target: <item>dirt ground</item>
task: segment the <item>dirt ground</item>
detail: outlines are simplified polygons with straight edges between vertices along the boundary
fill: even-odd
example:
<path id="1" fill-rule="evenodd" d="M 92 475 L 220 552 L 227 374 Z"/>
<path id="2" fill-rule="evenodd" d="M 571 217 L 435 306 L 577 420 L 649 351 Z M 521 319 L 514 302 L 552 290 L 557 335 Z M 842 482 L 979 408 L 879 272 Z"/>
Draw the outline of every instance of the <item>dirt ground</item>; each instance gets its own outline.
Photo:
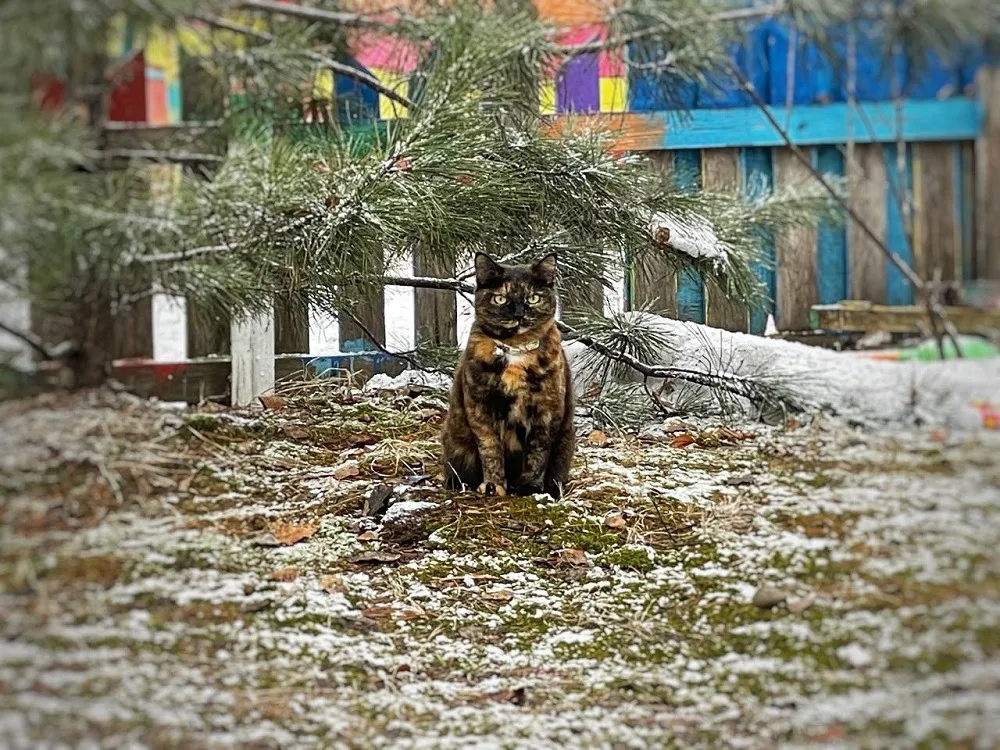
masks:
<path id="1" fill-rule="evenodd" d="M 417 387 L 366 394 L 313 384 L 296 388 L 254 410 L 186 409 L 106 392 L 53 396 L 0 405 L 0 747 L 604 748 L 833 746 L 990 748 L 1000 743 L 1000 434 L 852 424 L 827 417 L 799 417 L 780 427 L 672 420 L 630 438 L 592 434 L 582 442 L 569 491 L 563 500 L 446 494 L 437 478 L 436 434 L 446 405 L 439 391 Z"/>

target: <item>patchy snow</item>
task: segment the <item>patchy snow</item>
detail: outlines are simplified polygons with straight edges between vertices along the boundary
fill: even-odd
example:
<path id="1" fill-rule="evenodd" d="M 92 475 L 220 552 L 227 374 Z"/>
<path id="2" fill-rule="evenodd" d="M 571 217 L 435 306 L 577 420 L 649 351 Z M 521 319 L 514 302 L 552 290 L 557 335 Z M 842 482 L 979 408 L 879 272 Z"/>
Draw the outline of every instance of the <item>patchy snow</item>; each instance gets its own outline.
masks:
<path id="1" fill-rule="evenodd" d="M 441 389 L 448 389 L 451 385 L 451 378 L 440 373 L 412 369 L 406 370 L 394 377 L 383 373 L 375 374 L 365 385 L 365 390 L 371 392 L 383 390 L 395 390 L 404 389 L 412 385 Z"/>
<path id="2" fill-rule="evenodd" d="M 317 385 L 315 394 L 298 392 L 281 411 L 222 411 L 218 429 L 189 434 L 176 414 L 123 396 L 85 394 L 0 405 L 3 502 L 0 509 L 0 745 L 16 750 L 42 746 L 131 746 L 452 748 L 681 747 L 809 747 L 825 741 L 847 746 L 996 746 L 1000 740 L 1000 434 L 880 425 L 860 429 L 840 418 L 819 415 L 803 428 L 740 424 L 744 437 L 728 445 L 706 440 L 675 449 L 673 422 L 601 448 L 583 443 L 564 499 L 450 496 L 431 477 L 438 458 L 423 445 L 438 429 L 423 398 L 375 392 L 364 400 Z M 408 488 L 386 512 L 424 519 L 399 536 L 360 517 L 364 495 L 375 482 Z M 788 605 L 762 611 L 749 602 L 763 584 L 789 591 Z M 254 535 L 306 528 L 296 543 L 260 547 Z M 353 447 L 337 440 L 361 430 L 385 439 L 376 446 Z M 700 439 L 721 426 L 709 418 L 689 419 L 686 431 Z M 336 481 L 329 469 L 352 461 L 362 474 Z M 308 439 L 287 438 L 290 426 L 312 430 Z"/>

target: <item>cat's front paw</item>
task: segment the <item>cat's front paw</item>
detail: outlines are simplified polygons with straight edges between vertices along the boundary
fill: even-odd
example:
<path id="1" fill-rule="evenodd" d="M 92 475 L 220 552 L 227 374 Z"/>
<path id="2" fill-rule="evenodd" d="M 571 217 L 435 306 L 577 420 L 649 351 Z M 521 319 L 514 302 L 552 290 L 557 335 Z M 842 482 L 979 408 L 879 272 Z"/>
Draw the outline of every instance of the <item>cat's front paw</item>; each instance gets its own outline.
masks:
<path id="1" fill-rule="evenodd" d="M 505 487 L 501 484 L 495 484 L 491 482 L 484 482 L 477 488 L 477 493 L 490 496 L 506 496 L 507 494 Z"/>

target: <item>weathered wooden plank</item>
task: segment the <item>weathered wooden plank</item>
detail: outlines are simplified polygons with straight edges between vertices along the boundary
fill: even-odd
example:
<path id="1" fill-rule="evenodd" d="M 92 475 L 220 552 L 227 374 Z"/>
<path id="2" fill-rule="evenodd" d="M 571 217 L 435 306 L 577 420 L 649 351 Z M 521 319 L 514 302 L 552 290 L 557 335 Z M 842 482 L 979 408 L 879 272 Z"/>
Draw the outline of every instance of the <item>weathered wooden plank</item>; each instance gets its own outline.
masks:
<path id="1" fill-rule="evenodd" d="M 995 280 L 1000 279 L 1000 213 L 997 209 L 997 198 L 1000 194 L 1000 68 L 982 67 L 977 76 L 977 87 L 984 116 L 982 128 L 976 144 L 976 215 L 977 227 L 975 269 L 975 277 Z"/>
<path id="2" fill-rule="evenodd" d="M 964 142 L 955 145 L 957 166 L 956 173 L 961 177 L 955 182 L 956 193 L 953 204 L 957 212 L 956 226 L 960 236 L 960 244 L 962 256 L 962 274 L 958 277 L 966 281 L 973 279 L 975 272 L 977 203 L 976 198 L 976 152 L 974 142 Z"/>
<path id="3" fill-rule="evenodd" d="M 917 333 L 923 325 L 925 330 L 929 327 L 926 308 L 922 305 L 817 305 L 812 308 L 813 327 L 833 331 L 884 331 L 896 333 Z M 1000 311 L 964 307 L 950 306 L 945 308 L 946 317 L 960 332 L 973 333 L 984 328 L 1000 328 Z"/>
<path id="4" fill-rule="evenodd" d="M 692 270 L 686 270 L 677 275 L 677 314 L 679 319 L 703 323 L 706 319 L 706 305 L 704 284 L 700 274 Z M 692 190 L 701 188 L 703 175 L 702 168 L 702 151 L 692 150 L 673 151 L 673 172 L 678 186 Z"/>
<path id="5" fill-rule="evenodd" d="M 115 359 L 130 358 L 150 358 L 154 355 L 152 298 L 147 294 L 136 301 L 126 309 L 120 311 L 114 318 L 114 340 L 113 351 Z"/>
<path id="6" fill-rule="evenodd" d="M 275 353 L 280 354 L 304 354 L 309 352 L 309 321 L 308 304 L 303 300 L 292 299 L 287 295 L 282 295 L 276 298 L 274 309 L 275 331 Z"/>
<path id="7" fill-rule="evenodd" d="M 683 120 L 670 112 L 633 112 L 551 117 L 547 127 L 557 131 L 603 130 L 612 134 L 617 148 L 633 151 L 724 148 L 729 147 L 778 147 L 786 145 L 781 136 L 756 106 L 721 109 L 692 109 Z M 844 144 L 852 140 L 857 144 L 890 143 L 897 140 L 895 106 L 891 101 L 858 102 L 854 111 L 845 103 L 798 105 L 792 109 L 788 131 L 799 146 Z M 906 100 L 903 104 L 903 139 L 910 142 L 974 140 L 979 135 L 981 118 L 978 103 L 963 97 L 943 100 Z M 779 122 L 785 123 L 786 111 L 782 105 L 768 108 Z"/>
<path id="8" fill-rule="evenodd" d="M 861 220 L 865 222 L 877 236 L 884 237 L 886 229 L 887 191 L 885 162 L 879 146 L 859 145 L 854 150 L 854 161 L 847 165 L 851 207 Z M 851 221 L 848 226 L 848 251 L 850 274 L 850 294 L 854 299 L 880 303 L 886 300 L 886 261 L 884 255 L 855 222 Z"/>
<path id="9" fill-rule="evenodd" d="M 800 226 L 783 230 L 776 238 L 776 286 L 775 315 L 777 327 L 782 330 L 803 330 L 809 327 L 810 307 L 818 302 L 817 265 L 817 228 L 813 226 Z M 808 168 L 801 163 L 789 148 L 774 149 L 774 180 L 776 189 L 803 184 L 813 179 Z"/>
<path id="10" fill-rule="evenodd" d="M 339 318 L 339 344 L 341 352 L 374 351 L 376 343 L 385 344 L 385 298 L 384 287 L 379 286 L 373 289 L 364 291 L 346 289 L 347 294 L 358 297 L 356 303 L 350 308 L 342 308 Z M 356 317 L 377 341 L 370 341 L 369 337 L 353 319 L 352 315 Z M 375 272 L 382 273 L 381 262 Z"/>
<path id="11" fill-rule="evenodd" d="M 230 351 L 230 321 L 228 317 L 210 313 L 194 299 L 188 298 L 187 303 L 188 325 L 188 340 L 187 344 L 188 356 L 194 358 L 212 355 L 228 355 Z"/>
<path id="12" fill-rule="evenodd" d="M 886 245 L 909 265 L 914 267 L 914 252 L 907 230 L 908 225 L 912 221 L 912 217 L 907 215 L 906 204 L 911 193 L 913 182 L 913 173 L 911 152 L 908 146 L 902 160 L 902 166 L 897 158 L 897 147 L 895 143 L 884 147 L 887 181 L 885 199 L 887 201 L 885 241 Z M 914 297 L 914 291 L 900 270 L 886 260 L 886 303 L 896 305 L 912 304 Z"/>
<path id="13" fill-rule="evenodd" d="M 416 342 L 423 344 L 453 346 L 457 345 L 457 308 L 456 293 L 448 291 L 425 289 L 416 289 L 414 305 Z M 436 258 L 418 248 L 414 254 L 414 275 L 441 278 L 454 278 L 456 270 L 455 258 L 445 261 L 440 258 Z"/>
<path id="14" fill-rule="evenodd" d="M 677 276 L 674 268 L 661 257 L 656 255 L 637 259 L 631 282 L 632 304 L 633 309 L 647 309 L 652 312 L 670 317 L 677 318 Z M 647 154 L 655 169 L 668 178 L 673 170 L 674 154 L 667 151 L 657 151 Z"/>
<path id="15" fill-rule="evenodd" d="M 259 396 L 272 391 L 275 383 L 274 359 L 275 355 L 275 318 L 272 311 L 255 317 L 234 320 L 231 327 L 231 401 L 233 405 L 240 406 L 247 405 Z"/>
<path id="16" fill-rule="evenodd" d="M 705 150 L 702 154 L 702 185 L 705 190 L 721 192 L 740 192 L 741 178 L 740 150 L 733 148 Z M 745 303 L 730 296 L 727 290 L 707 278 L 705 284 L 706 312 L 706 323 L 711 326 L 733 331 L 747 332 L 748 328 L 748 309 Z"/>
<path id="17" fill-rule="evenodd" d="M 764 302 L 751 308 L 749 312 L 749 332 L 760 335 L 766 331 L 768 315 L 774 313 L 774 301 L 776 294 L 775 250 L 773 241 L 766 241 L 761 244 L 760 252 L 761 260 L 756 265 L 756 271 L 762 282 L 766 296 Z M 773 186 L 773 169 L 771 148 L 746 148 L 741 151 L 741 159 L 743 179 L 742 189 L 747 198 L 752 199 L 756 197 L 763 191 L 770 191 Z"/>
<path id="18" fill-rule="evenodd" d="M 818 225 L 817 240 L 817 249 L 818 301 L 822 304 L 833 304 L 848 298 L 849 280 L 847 242 L 847 232 L 845 224 L 823 221 Z M 815 165 L 820 172 L 838 178 L 844 176 L 844 156 L 838 146 L 820 146 L 815 149 Z"/>
<path id="19" fill-rule="evenodd" d="M 914 243 L 915 269 L 922 278 L 931 280 L 939 270 L 943 281 L 962 279 L 961 227 L 955 223 L 960 217 L 960 208 L 955 206 L 956 187 L 961 181 L 961 174 L 956 170 L 955 143 L 918 143 L 913 146 L 914 202 L 915 206 Z"/>
<path id="20" fill-rule="evenodd" d="M 186 300 L 181 296 L 159 293 L 155 293 L 152 298 L 153 360 L 163 362 L 178 362 L 187 360 L 188 321 Z"/>

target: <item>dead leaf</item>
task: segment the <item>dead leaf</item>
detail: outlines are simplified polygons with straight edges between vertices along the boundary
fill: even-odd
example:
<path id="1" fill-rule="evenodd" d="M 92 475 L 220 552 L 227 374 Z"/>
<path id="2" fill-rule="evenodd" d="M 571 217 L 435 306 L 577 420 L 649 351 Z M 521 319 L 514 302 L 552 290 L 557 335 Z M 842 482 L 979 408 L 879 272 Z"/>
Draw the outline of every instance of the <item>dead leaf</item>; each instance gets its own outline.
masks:
<path id="1" fill-rule="evenodd" d="M 326 592 L 331 594 L 336 593 L 347 594 L 347 588 L 341 575 L 326 575 L 319 578 L 319 582 L 322 589 Z"/>
<path id="2" fill-rule="evenodd" d="M 677 448 L 683 448 L 693 444 L 696 442 L 696 438 L 690 434 L 681 434 L 673 439 L 670 444 L 670 447 Z"/>
<path id="3" fill-rule="evenodd" d="M 378 539 L 378 534 L 373 531 L 367 531 L 358 535 L 357 540 L 364 542 L 369 541 L 373 541 Z"/>
<path id="4" fill-rule="evenodd" d="M 363 617 L 371 619 L 377 619 L 391 616 L 393 609 L 391 605 L 376 605 L 371 607 L 363 609 L 361 613 Z"/>
<path id="5" fill-rule="evenodd" d="M 456 176 L 455 178 L 458 183 L 468 186 L 473 184 L 474 180 L 473 175 L 463 173 Z"/>
<path id="6" fill-rule="evenodd" d="M 425 610 L 415 607 L 403 607 L 395 611 L 395 619 L 407 621 L 426 618 L 427 614 Z"/>
<path id="7" fill-rule="evenodd" d="M 271 532 L 279 544 L 284 545 L 293 545 L 312 536 L 318 529 L 318 525 L 314 524 L 293 524 L 282 522 L 278 522 L 270 525 Z"/>
<path id="8" fill-rule="evenodd" d="M 268 577 L 270 581 L 279 582 L 290 582 L 295 580 L 299 574 L 299 569 L 294 566 L 286 566 L 273 571 Z"/>
<path id="9" fill-rule="evenodd" d="M 281 429 L 284 434 L 288 437 L 296 440 L 309 438 L 310 434 L 308 430 L 302 427 L 294 425 L 284 425 Z"/>
<path id="10" fill-rule="evenodd" d="M 348 436 L 347 441 L 351 447 L 362 447 L 372 445 L 378 443 L 379 439 L 377 436 L 366 433 L 355 433 Z"/>
<path id="11" fill-rule="evenodd" d="M 846 737 L 846 731 L 841 725 L 831 725 L 820 732 L 810 735 L 810 740 L 815 743 L 825 743 L 842 742 Z"/>
<path id="12" fill-rule="evenodd" d="M 482 596 L 485 600 L 504 603 L 511 601 L 514 597 L 514 593 L 508 589 L 498 589 L 490 592 L 485 592 Z"/>
<path id="13" fill-rule="evenodd" d="M 283 397 L 274 395 L 263 395 L 259 397 L 259 401 L 265 409 L 274 410 L 283 410 L 286 406 L 286 401 Z"/>
<path id="14" fill-rule="evenodd" d="M 557 565 L 576 566 L 588 566 L 589 562 L 585 554 L 582 550 L 574 548 L 567 548 L 553 553 L 554 560 Z"/>
<path id="15" fill-rule="evenodd" d="M 620 530 L 626 527 L 627 523 L 620 512 L 614 511 L 605 516 L 604 523 L 608 528 L 615 530 Z"/>
<path id="16" fill-rule="evenodd" d="M 591 445 L 598 447 L 605 447 L 610 444 L 610 440 L 607 434 L 600 430 L 594 430 L 587 437 L 586 442 Z"/>
<path id="17" fill-rule="evenodd" d="M 376 564 L 391 563 L 399 561 L 402 557 L 399 553 L 395 553 L 376 551 L 362 553 L 349 557 L 349 561 L 359 564 Z"/>
<path id="18" fill-rule="evenodd" d="M 349 461 L 340 465 L 333 470 L 332 474 L 334 478 L 341 480 L 357 476 L 361 473 L 357 462 L 353 461 Z"/>

